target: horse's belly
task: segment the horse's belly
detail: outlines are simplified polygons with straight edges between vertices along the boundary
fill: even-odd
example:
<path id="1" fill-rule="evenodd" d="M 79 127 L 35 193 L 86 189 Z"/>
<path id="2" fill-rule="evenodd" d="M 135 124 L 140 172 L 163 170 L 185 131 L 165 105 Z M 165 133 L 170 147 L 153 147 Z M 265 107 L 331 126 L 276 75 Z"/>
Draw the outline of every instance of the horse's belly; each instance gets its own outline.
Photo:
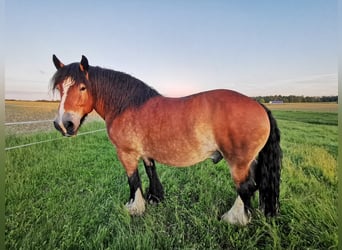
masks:
<path id="1" fill-rule="evenodd" d="M 176 167 L 188 167 L 196 164 L 207 159 L 208 157 L 195 158 L 183 157 L 184 158 L 178 157 L 176 157 L 172 159 L 157 159 L 156 158 L 157 162 L 171 166 Z"/>
<path id="2" fill-rule="evenodd" d="M 171 166 L 176 167 L 188 167 L 196 164 L 209 158 L 211 154 L 208 153 L 206 156 L 198 157 L 192 157 L 188 155 L 176 155 L 173 157 L 172 158 L 168 157 L 156 157 L 154 158 L 157 162 Z"/>
<path id="3" fill-rule="evenodd" d="M 148 149 L 145 156 L 153 159 L 160 163 L 172 166 L 179 167 L 185 167 L 190 166 L 205 160 L 212 157 L 212 156 L 217 149 L 216 143 L 212 140 L 208 142 L 196 143 L 194 142 L 192 143 L 188 141 L 182 142 L 175 140 L 169 139 L 169 142 L 163 145 L 156 146 Z"/>

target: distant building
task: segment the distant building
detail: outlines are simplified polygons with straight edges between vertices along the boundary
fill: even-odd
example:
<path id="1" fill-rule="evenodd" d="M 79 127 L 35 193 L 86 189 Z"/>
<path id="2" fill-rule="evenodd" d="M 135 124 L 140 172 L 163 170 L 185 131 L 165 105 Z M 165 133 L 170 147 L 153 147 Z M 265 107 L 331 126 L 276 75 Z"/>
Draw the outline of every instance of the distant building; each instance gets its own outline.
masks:
<path id="1" fill-rule="evenodd" d="M 269 104 L 281 104 L 285 103 L 281 100 L 276 100 L 272 101 L 269 101 Z"/>

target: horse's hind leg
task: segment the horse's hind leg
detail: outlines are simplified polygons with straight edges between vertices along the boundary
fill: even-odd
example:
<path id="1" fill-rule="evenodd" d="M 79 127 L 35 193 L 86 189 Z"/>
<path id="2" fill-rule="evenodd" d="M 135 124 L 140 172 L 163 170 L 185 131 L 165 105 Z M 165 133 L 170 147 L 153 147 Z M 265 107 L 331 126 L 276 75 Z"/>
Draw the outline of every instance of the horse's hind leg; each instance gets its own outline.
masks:
<path id="1" fill-rule="evenodd" d="M 145 169 L 149 179 L 150 183 L 148 191 L 146 193 L 146 198 L 150 204 L 158 203 L 164 199 L 164 192 L 162 184 L 161 184 L 157 174 L 156 169 L 155 163 L 153 159 L 146 159 L 142 162 L 144 162 Z"/>
<path id="2" fill-rule="evenodd" d="M 251 211 L 250 213 L 251 205 L 251 198 L 254 193 L 257 189 L 257 185 L 255 181 L 255 172 L 256 162 L 254 161 L 251 163 L 246 165 L 234 166 L 233 167 L 231 172 L 237 189 L 238 196 L 234 204 L 230 210 L 222 216 L 222 219 L 232 224 L 245 225 L 250 222 L 251 218 Z"/>

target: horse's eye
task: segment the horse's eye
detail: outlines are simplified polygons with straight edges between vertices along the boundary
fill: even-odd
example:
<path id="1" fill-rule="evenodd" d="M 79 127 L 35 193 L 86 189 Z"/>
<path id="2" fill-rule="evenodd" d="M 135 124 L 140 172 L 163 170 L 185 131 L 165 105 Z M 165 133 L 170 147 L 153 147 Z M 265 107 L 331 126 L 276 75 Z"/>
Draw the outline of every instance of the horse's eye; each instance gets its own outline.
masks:
<path id="1" fill-rule="evenodd" d="M 83 85 L 80 89 L 80 91 L 82 91 L 86 90 L 86 87 L 84 86 Z"/>

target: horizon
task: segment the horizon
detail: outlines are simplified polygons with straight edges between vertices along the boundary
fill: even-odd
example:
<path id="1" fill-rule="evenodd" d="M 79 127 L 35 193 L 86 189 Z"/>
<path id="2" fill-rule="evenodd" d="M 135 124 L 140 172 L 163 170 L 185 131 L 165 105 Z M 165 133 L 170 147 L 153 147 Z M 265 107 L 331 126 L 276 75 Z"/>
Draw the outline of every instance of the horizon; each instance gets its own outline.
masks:
<path id="1" fill-rule="evenodd" d="M 50 80 L 56 70 L 52 62 L 52 54 L 56 54 L 64 64 L 78 62 L 84 54 L 92 66 L 98 66 L 125 72 L 143 81 L 165 96 L 178 97 L 213 89 L 232 89 L 248 96 L 290 95 L 303 96 L 338 96 L 337 51 L 337 1 L 311 0 L 276 2 L 268 0 L 253 1 L 249 0 L 237 1 L 175 1 L 171 3 L 161 3 L 157 1 L 139 2 L 104 1 L 100 3 L 76 0 L 68 3 L 68 11 L 65 11 L 64 4 L 56 2 L 37 1 L 26 3 L 16 0 L 6 2 L 5 15 L 6 48 L 5 53 L 5 99 L 51 99 L 55 98 L 49 91 Z"/>
<path id="2" fill-rule="evenodd" d="M 258 98 L 262 98 L 281 97 L 294 97 L 313 98 L 324 98 L 337 97 L 338 99 L 338 95 L 332 95 L 314 96 L 296 95 L 287 95 L 275 94 L 277 95 L 273 95 L 251 96 L 247 96 L 254 99 Z M 33 102 L 60 102 L 60 98 L 58 97 L 59 98 L 45 99 L 23 99 L 9 98 L 5 98 L 5 101 L 14 101 Z M 322 102 L 326 102 L 324 101 L 312 101 L 315 102 L 319 103 Z M 25 93 L 22 94 L 26 97 Z M 294 103 L 299 103 L 297 102 L 291 102 Z M 170 96 L 166 96 L 164 97 L 168 97 Z M 182 97 L 181 95 L 180 97 Z M 290 101 L 289 103 L 291 103 Z"/>

